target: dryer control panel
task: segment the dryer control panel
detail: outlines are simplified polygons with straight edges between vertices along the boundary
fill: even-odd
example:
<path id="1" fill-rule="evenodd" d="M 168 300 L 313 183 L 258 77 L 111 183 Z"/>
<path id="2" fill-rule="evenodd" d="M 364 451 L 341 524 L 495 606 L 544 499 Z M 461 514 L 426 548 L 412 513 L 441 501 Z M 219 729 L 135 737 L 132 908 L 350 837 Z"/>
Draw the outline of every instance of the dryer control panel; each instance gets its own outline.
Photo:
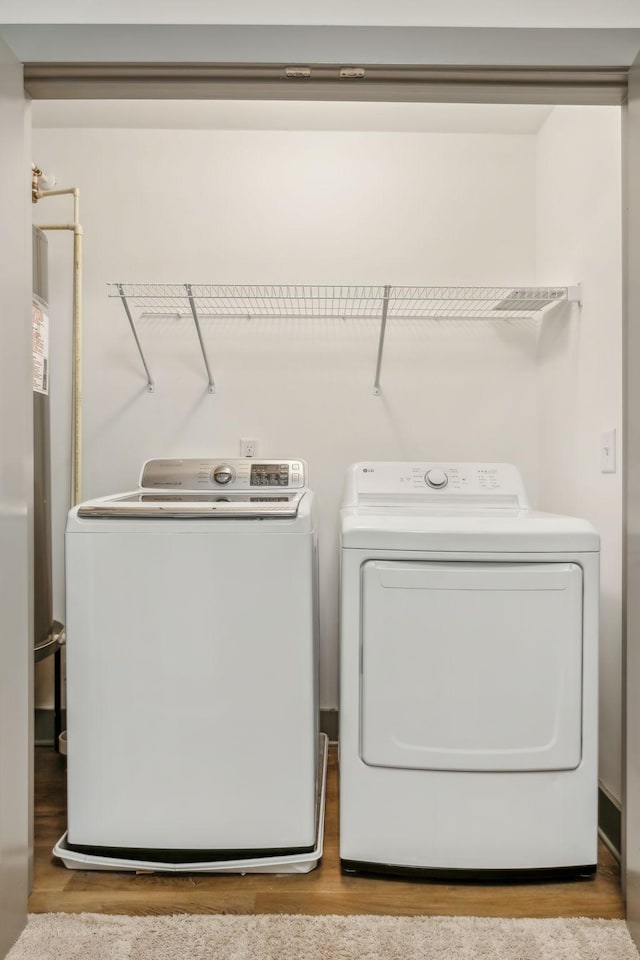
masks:
<path id="1" fill-rule="evenodd" d="M 529 508 L 528 499 L 519 471 L 511 464 L 487 462 L 386 462 L 372 461 L 358 463 L 352 466 L 348 474 L 346 503 L 350 499 L 353 505 L 366 502 L 399 501 L 409 497 L 423 499 L 433 502 L 459 501 L 463 499 L 516 505 L 521 508 Z"/>
<path id="2" fill-rule="evenodd" d="M 184 490 L 188 491 L 273 489 L 303 489 L 306 485 L 307 466 L 303 460 L 212 459 L 158 459 L 148 460 L 143 466 L 140 479 L 140 488 L 145 489 Z"/>

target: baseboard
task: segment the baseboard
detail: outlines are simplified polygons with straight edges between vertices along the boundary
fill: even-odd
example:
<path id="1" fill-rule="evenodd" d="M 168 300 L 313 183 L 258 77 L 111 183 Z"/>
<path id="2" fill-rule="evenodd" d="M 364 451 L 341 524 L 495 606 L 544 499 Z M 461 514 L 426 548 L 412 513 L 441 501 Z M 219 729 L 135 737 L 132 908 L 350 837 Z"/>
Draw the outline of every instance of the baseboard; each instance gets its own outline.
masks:
<path id="1" fill-rule="evenodd" d="M 338 738 L 339 727 L 338 710 L 334 708 L 330 709 L 321 709 L 320 714 L 320 731 L 326 734 L 330 742 L 336 742 Z"/>
<path id="2" fill-rule="evenodd" d="M 35 712 L 34 735 L 34 740 L 35 746 L 54 746 L 54 710 L 51 708 L 36 708 Z M 66 712 L 64 709 L 61 714 L 61 727 L 63 731 L 66 727 Z"/>
<path id="3" fill-rule="evenodd" d="M 600 786 L 598 792 L 598 821 L 600 836 L 614 857 L 619 861 L 621 860 L 622 832 L 622 823 L 621 810 L 619 804 L 609 793 L 606 789 Z"/>

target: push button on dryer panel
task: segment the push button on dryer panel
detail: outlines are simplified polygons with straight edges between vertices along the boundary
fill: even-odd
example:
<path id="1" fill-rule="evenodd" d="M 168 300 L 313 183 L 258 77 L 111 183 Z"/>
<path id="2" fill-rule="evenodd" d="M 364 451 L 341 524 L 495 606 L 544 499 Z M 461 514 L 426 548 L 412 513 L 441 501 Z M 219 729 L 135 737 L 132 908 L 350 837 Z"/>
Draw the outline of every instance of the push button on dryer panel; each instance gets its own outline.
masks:
<path id="1" fill-rule="evenodd" d="M 442 469 L 431 469 L 426 472 L 425 477 L 425 482 L 430 486 L 437 489 L 445 487 L 448 483 L 448 476 Z"/>

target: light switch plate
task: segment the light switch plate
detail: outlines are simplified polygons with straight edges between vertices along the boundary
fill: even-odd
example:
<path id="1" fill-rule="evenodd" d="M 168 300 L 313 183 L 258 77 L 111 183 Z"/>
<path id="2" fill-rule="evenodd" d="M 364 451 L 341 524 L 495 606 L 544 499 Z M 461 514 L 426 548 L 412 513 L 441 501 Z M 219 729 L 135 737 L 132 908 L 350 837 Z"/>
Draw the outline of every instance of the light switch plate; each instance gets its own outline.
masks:
<path id="1" fill-rule="evenodd" d="M 603 431 L 601 435 L 601 473 L 616 473 L 616 430 Z"/>

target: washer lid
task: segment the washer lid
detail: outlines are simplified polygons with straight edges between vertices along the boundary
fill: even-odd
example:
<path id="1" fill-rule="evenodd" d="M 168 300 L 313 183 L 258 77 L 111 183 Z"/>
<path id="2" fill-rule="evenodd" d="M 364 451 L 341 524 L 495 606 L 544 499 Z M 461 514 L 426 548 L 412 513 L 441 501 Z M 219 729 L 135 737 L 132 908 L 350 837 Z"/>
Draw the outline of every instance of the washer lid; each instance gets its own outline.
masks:
<path id="1" fill-rule="evenodd" d="M 499 508 L 443 510 L 411 504 L 404 507 L 349 507 L 341 511 L 343 547 L 382 550 L 416 550 L 438 552 L 591 552 L 600 550 L 599 534 L 586 520 L 529 510 L 510 510 Z"/>
<path id="2" fill-rule="evenodd" d="M 135 492 L 85 503 L 78 508 L 78 516 L 82 518 L 155 519 L 272 519 L 295 518 L 304 493 L 277 492 L 249 493 L 220 492 L 212 491 L 208 493 L 139 490 Z"/>

